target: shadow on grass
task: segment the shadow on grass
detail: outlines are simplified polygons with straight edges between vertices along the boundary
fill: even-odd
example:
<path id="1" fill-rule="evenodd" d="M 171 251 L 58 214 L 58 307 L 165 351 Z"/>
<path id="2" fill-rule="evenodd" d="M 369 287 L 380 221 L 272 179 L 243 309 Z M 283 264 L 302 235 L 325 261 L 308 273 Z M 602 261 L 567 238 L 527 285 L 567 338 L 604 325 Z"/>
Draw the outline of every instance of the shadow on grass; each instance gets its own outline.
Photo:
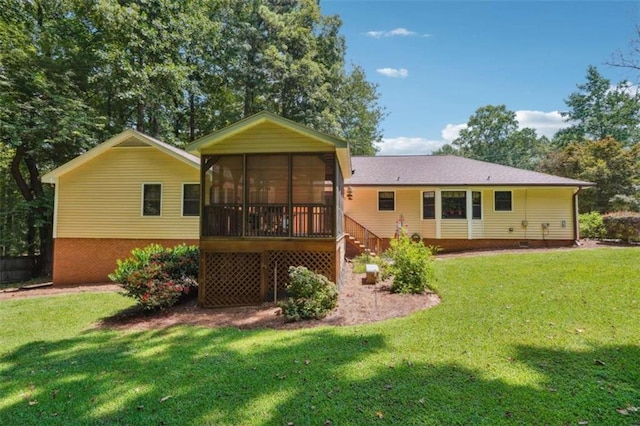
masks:
<path id="1" fill-rule="evenodd" d="M 34 342 L 18 348 L 0 359 L 0 424 L 287 424 L 323 424 L 328 420 L 333 424 L 369 424 L 375 421 L 390 424 L 501 424 L 575 424 L 581 420 L 593 424 L 638 424 L 640 413 L 634 410 L 640 403 L 640 352 L 638 346 L 598 347 L 583 351 L 569 351 L 524 347 L 516 348 L 512 360 L 494 360 L 500 367 L 488 365 L 480 370 L 448 363 L 428 364 L 399 357 L 390 362 L 383 336 L 351 329 L 342 333 L 330 328 L 299 333 L 175 327 L 161 330 L 135 333 L 92 331 L 74 339 Z M 525 376 L 524 384 L 508 378 Z"/>

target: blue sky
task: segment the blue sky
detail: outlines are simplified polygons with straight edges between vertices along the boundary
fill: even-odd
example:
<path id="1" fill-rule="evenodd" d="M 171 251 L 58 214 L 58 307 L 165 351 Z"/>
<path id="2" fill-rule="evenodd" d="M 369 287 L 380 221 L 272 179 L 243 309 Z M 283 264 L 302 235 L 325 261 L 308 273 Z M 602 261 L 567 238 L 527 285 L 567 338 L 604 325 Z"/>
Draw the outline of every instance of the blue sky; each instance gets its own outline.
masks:
<path id="1" fill-rule="evenodd" d="M 339 14 L 343 21 L 342 34 L 346 37 L 348 61 L 364 66 L 369 80 L 379 85 L 380 101 L 390 115 L 382 123 L 384 138 L 379 154 L 426 154 L 455 138 L 461 127 L 480 106 L 503 104 L 516 113 L 521 127 L 534 127 L 540 135 L 551 136 L 565 124 L 558 112 L 567 109 L 564 100 L 584 82 L 588 64 L 597 66 L 601 74 L 614 84 L 624 79 L 638 82 L 640 74 L 606 65 L 616 51 L 627 52 L 631 40 L 636 36 L 635 25 L 640 23 L 640 1 L 439 1 L 419 0 L 407 1 L 375 0 L 321 0 L 323 14 Z"/>

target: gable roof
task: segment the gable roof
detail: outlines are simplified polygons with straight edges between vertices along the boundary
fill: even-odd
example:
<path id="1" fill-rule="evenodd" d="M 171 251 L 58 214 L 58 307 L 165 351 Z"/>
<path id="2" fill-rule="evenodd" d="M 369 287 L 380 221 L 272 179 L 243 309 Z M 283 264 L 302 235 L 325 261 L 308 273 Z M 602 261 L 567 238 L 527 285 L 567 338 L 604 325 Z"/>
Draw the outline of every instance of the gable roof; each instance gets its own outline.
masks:
<path id="1" fill-rule="evenodd" d="M 59 167 L 44 175 L 40 180 L 44 183 L 57 183 L 58 178 L 62 175 L 76 168 L 97 157 L 109 149 L 116 146 L 151 146 L 165 153 L 186 164 L 199 170 L 200 166 L 200 161 L 198 157 L 169 144 L 132 129 L 127 129 Z"/>
<path id="2" fill-rule="evenodd" d="M 275 124 L 291 131 L 302 135 L 319 142 L 335 148 L 338 159 L 344 177 L 350 176 L 352 168 L 348 142 L 342 139 L 328 135 L 293 121 L 274 114 L 267 111 L 263 111 L 249 116 L 224 128 L 202 137 L 185 147 L 185 150 L 194 154 L 199 155 L 201 151 L 235 135 L 256 126 L 267 122 Z"/>
<path id="3" fill-rule="evenodd" d="M 466 185 L 497 186 L 562 186 L 579 187 L 596 186 L 592 183 L 497 164 L 450 155 L 443 156 L 394 156 L 352 157 L 354 173 L 347 183 L 351 185 L 436 185 L 443 186 Z"/>

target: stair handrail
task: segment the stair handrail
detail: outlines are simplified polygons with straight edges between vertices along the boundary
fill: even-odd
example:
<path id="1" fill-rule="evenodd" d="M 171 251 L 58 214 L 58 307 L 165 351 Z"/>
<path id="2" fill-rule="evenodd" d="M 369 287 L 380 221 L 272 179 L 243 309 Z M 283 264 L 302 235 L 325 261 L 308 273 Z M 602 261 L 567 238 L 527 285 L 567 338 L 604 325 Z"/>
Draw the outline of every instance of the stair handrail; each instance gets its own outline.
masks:
<path id="1" fill-rule="evenodd" d="M 345 227 L 345 232 L 365 245 L 365 249 L 377 254 L 381 254 L 382 243 L 382 239 L 374 233 L 364 226 L 346 214 L 344 215 L 345 221 L 344 223 Z"/>

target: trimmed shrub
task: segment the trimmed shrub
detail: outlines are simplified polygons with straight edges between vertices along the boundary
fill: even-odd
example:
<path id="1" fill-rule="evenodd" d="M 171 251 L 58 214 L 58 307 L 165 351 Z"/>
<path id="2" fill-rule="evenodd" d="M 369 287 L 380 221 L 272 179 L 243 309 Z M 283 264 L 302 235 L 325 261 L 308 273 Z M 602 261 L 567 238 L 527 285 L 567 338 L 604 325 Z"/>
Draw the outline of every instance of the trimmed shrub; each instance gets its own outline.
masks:
<path id="1" fill-rule="evenodd" d="M 285 286 L 289 297 L 286 301 L 280 303 L 286 322 L 293 322 L 306 319 L 322 319 L 332 310 L 337 306 L 338 292 L 335 284 L 324 276 L 313 272 L 302 266 L 294 267 L 289 268 L 290 282 Z"/>
<path id="2" fill-rule="evenodd" d="M 433 263 L 434 257 L 431 249 L 424 245 L 423 241 L 413 242 L 404 232 L 397 238 L 390 241 L 390 249 L 385 253 L 394 261 L 390 269 L 394 276 L 393 283 L 390 290 L 395 293 L 410 293 L 417 294 L 422 293 L 431 288 L 429 284 L 433 279 L 434 275 L 433 270 Z"/>
<path id="3" fill-rule="evenodd" d="M 604 226 L 606 230 L 606 238 L 617 239 L 629 242 L 640 240 L 640 213 L 632 212 L 615 212 L 606 214 L 602 217 Z"/>
<path id="4" fill-rule="evenodd" d="M 199 251 L 198 247 L 182 245 L 166 249 L 157 244 L 152 244 L 146 247 L 133 249 L 129 258 L 122 260 L 117 260 L 117 269 L 108 277 L 113 281 L 119 284 L 125 291 L 125 296 L 135 299 L 139 305 L 148 310 L 156 310 L 174 305 L 182 296 L 187 295 L 197 290 Z"/>
<path id="5" fill-rule="evenodd" d="M 583 238 L 599 239 L 605 237 L 605 229 L 602 216 L 600 213 L 594 211 L 594 212 L 585 213 L 579 215 L 579 225 L 580 237 Z"/>

